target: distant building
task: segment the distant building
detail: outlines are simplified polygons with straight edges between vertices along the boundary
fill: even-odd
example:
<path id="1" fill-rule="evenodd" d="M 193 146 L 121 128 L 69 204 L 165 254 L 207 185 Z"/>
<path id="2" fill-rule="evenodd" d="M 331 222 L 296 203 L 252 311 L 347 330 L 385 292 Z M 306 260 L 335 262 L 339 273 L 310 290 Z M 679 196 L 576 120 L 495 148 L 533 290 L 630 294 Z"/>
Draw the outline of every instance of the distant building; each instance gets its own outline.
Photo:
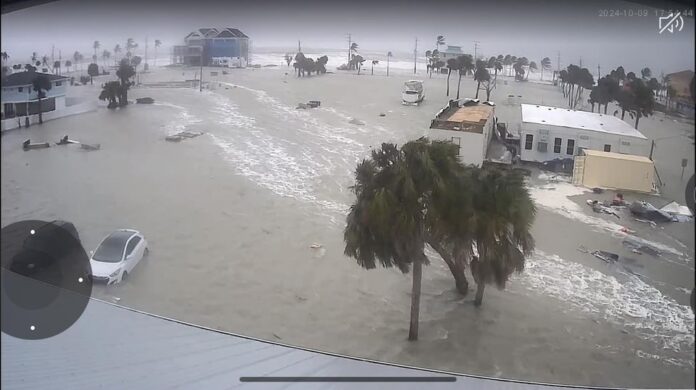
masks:
<path id="1" fill-rule="evenodd" d="M 2 80 L 2 92 L 1 96 L 2 110 L 2 120 L 37 114 L 39 113 L 38 92 L 33 90 L 32 81 L 39 75 L 45 76 L 51 83 L 51 89 L 45 92 L 45 97 L 41 103 L 42 112 L 49 112 L 65 108 L 66 85 L 69 79 L 67 77 L 44 73 L 23 71 L 6 76 Z"/>
<path id="2" fill-rule="evenodd" d="M 627 123 L 615 116 L 554 107 L 526 104 L 521 104 L 522 122 L 520 128 L 520 158 L 524 161 L 543 162 L 558 159 L 571 159 L 580 154 L 582 150 L 595 150 L 642 156 L 648 156 L 650 147 L 648 140 L 644 135 Z"/>
<path id="3" fill-rule="evenodd" d="M 463 163 L 481 166 L 486 158 L 488 147 L 493 135 L 495 118 L 493 105 L 487 102 L 481 103 L 477 100 L 463 99 L 461 100 L 451 100 L 447 106 L 440 110 L 432 121 L 428 133 L 428 138 L 432 140 L 450 141 L 458 146 L 458 158 Z"/>
<path id="4" fill-rule="evenodd" d="M 190 66 L 200 66 L 202 61 L 204 66 L 246 67 L 249 61 L 249 37 L 236 28 L 201 28 L 190 33 L 184 38 L 185 44 L 183 45 L 174 46 L 172 52 L 172 63 Z"/>
<path id="5" fill-rule="evenodd" d="M 694 102 L 691 96 L 690 85 L 694 77 L 694 71 L 688 70 L 678 72 L 669 74 L 668 73 L 669 80 L 668 84 L 676 90 L 676 97 L 673 98 L 674 108 L 679 112 L 690 117 L 694 117 Z"/>
<path id="6" fill-rule="evenodd" d="M 461 50 L 461 46 L 454 46 L 448 45 L 446 49 L 440 52 L 440 59 L 445 62 L 449 59 L 451 58 L 455 58 L 459 56 L 464 55 L 463 51 Z"/>

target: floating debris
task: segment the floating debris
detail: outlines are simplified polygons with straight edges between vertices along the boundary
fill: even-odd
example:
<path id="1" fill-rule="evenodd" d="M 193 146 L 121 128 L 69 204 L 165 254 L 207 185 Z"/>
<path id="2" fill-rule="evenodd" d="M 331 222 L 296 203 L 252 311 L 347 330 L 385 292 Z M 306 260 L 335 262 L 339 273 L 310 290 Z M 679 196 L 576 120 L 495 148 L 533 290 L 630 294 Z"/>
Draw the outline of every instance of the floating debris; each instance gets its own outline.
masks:
<path id="1" fill-rule="evenodd" d="M 362 121 L 355 118 L 352 118 L 349 122 L 349 123 L 357 125 L 365 125 L 365 122 Z"/>
<path id="2" fill-rule="evenodd" d="M 68 137 L 68 135 L 65 135 L 61 140 L 56 143 L 56 145 L 60 145 L 75 144 L 79 144 L 80 142 L 74 140 L 70 140 Z"/>
<path id="3" fill-rule="evenodd" d="M 31 144 L 30 139 L 28 139 L 23 142 L 22 146 L 24 150 L 38 149 L 47 148 L 51 146 L 48 142 L 40 143 L 35 143 Z"/>
<path id="4" fill-rule="evenodd" d="M 314 243 L 310 245 L 310 248 L 315 249 L 321 248 L 323 246 L 320 244 Z"/>
<path id="5" fill-rule="evenodd" d="M 145 97 L 143 98 L 138 98 L 136 99 L 136 103 L 141 104 L 152 104 L 154 103 L 154 99 L 149 97 Z"/>
<path id="6" fill-rule="evenodd" d="M 100 144 L 89 144 L 81 143 L 80 146 L 83 149 L 90 151 L 100 150 Z"/>

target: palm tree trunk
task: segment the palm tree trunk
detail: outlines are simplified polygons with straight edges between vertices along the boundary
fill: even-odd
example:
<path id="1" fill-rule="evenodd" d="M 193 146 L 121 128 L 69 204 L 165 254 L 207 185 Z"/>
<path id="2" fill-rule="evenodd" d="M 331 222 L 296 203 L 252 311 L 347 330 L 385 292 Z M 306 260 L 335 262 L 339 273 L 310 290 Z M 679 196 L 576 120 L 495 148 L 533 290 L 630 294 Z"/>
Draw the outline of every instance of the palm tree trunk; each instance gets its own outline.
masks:
<path id="1" fill-rule="evenodd" d="M 485 287 L 485 283 L 481 282 L 477 285 L 477 286 L 475 298 L 474 303 L 474 305 L 478 307 L 482 304 L 483 295 Z"/>
<path id="2" fill-rule="evenodd" d="M 621 118 L 623 120 L 625 115 L 625 111 L 626 113 L 625 109 L 622 109 Z"/>
<path id="3" fill-rule="evenodd" d="M 455 284 L 458 292 L 464 296 L 468 294 L 468 281 L 465 272 L 465 264 L 458 261 L 454 256 L 435 240 L 428 240 L 428 244 L 440 255 L 447 265 L 455 280 Z"/>
<path id="4" fill-rule="evenodd" d="M 478 98 L 480 87 L 480 82 L 478 82 L 477 85 L 476 93 L 475 95 L 475 99 L 479 99 Z"/>
<path id="5" fill-rule="evenodd" d="M 389 76 L 389 65 L 390 61 L 389 63 L 389 57 L 387 60 L 387 76 Z"/>
<path id="6" fill-rule="evenodd" d="M 410 325 L 408 338 L 410 342 L 418 339 L 419 312 L 421 288 L 422 270 L 422 262 L 420 257 L 413 262 L 413 274 L 412 276 L 413 280 L 412 284 L 411 305 Z"/>
<path id="7" fill-rule="evenodd" d="M 595 103 L 593 101 L 591 104 L 591 112 L 594 113 L 594 107 Z"/>
<path id="8" fill-rule="evenodd" d="M 457 99 L 461 98 L 460 97 L 460 91 L 461 75 L 461 71 L 458 71 L 458 82 L 457 95 Z"/>
<path id="9" fill-rule="evenodd" d="M 640 117 L 640 113 L 637 113 L 636 118 L 635 125 L 635 129 L 638 129 L 638 125 Z"/>
<path id="10" fill-rule="evenodd" d="M 449 96 L 450 86 L 450 81 L 451 69 L 449 69 L 448 72 L 447 81 L 447 85 L 446 96 Z"/>
<path id="11" fill-rule="evenodd" d="M 608 103 L 606 103 L 604 109 L 604 114 L 606 115 L 607 113 Z"/>

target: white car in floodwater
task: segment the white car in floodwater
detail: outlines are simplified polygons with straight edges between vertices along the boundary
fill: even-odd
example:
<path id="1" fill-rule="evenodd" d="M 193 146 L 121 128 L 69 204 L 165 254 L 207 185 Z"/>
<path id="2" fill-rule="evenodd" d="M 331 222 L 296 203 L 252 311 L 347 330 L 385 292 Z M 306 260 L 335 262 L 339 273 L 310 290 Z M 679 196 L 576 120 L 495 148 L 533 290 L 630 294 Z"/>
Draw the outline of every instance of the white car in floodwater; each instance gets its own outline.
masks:
<path id="1" fill-rule="evenodd" d="M 130 274 L 138 263 L 147 255 L 148 251 L 147 242 L 142 234 L 136 230 L 128 229 L 121 229 L 115 231 L 108 236 L 104 238 L 95 251 L 91 254 L 90 263 L 92 271 L 92 278 L 93 282 L 102 282 L 108 284 L 120 283 Z"/>
<path id="2" fill-rule="evenodd" d="M 402 104 L 407 105 L 418 105 L 424 100 L 423 82 L 419 80 L 410 80 L 404 83 L 402 93 Z"/>

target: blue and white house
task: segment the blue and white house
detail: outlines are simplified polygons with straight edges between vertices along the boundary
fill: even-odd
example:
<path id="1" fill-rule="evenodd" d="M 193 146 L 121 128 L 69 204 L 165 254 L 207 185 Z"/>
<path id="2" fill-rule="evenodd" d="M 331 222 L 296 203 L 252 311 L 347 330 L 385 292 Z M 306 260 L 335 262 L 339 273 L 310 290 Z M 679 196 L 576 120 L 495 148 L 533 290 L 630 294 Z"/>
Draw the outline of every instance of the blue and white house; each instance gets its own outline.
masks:
<path id="1" fill-rule="evenodd" d="M 65 108 L 66 86 L 69 82 L 69 78 L 45 73 L 23 71 L 9 75 L 2 79 L 2 92 L 1 96 L 2 108 L 2 120 L 37 114 L 39 113 L 38 92 L 33 90 L 32 83 L 35 77 L 39 75 L 45 76 L 51 83 L 51 89 L 45 92 L 45 97 L 41 103 L 42 112 L 49 112 Z"/>
<path id="2" fill-rule="evenodd" d="M 172 64 L 182 64 L 188 66 L 200 66 L 202 61 L 202 66 L 246 67 L 249 62 L 249 37 L 236 28 L 201 28 L 187 35 L 184 39 L 185 45 L 174 46 L 172 54 Z"/>

